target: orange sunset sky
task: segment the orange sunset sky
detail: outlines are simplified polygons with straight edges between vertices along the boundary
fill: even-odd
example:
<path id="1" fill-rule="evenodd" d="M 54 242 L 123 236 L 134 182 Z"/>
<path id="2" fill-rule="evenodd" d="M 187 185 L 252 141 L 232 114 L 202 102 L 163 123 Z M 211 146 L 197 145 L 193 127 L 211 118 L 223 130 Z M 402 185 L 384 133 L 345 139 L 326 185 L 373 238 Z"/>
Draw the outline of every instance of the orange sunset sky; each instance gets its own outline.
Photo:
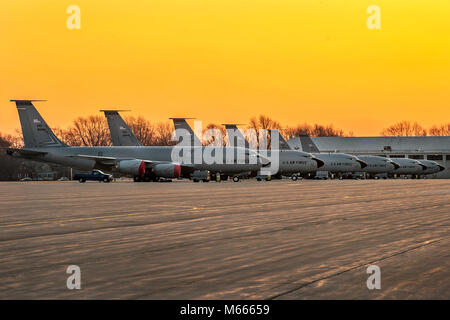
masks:
<path id="1" fill-rule="evenodd" d="M 450 121 L 450 0 L 320 0 L 81 0 L 15 0 L 0 2 L 0 132 L 9 133 L 20 127 L 16 109 L 9 99 L 45 99 L 49 101 L 35 104 L 51 127 L 66 127 L 75 117 L 97 114 L 100 108 L 123 108 L 132 110 L 132 115 L 142 115 L 157 122 L 175 116 L 195 117 L 205 122 L 232 122 L 247 123 L 250 117 L 263 113 L 287 125 L 309 122 L 333 125 L 358 135 L 378 135 L 382 128 L 401 120 L 417 121 L 426 127 Z M 69 30 L 66 25 L 68 5 L 77 4 L 81 10 L 81 30 Z M 381 30 L 369 30 L 365 24 L 369 16 L 365 11 L 369 5 L 378 5 L 381 10 Z"/>

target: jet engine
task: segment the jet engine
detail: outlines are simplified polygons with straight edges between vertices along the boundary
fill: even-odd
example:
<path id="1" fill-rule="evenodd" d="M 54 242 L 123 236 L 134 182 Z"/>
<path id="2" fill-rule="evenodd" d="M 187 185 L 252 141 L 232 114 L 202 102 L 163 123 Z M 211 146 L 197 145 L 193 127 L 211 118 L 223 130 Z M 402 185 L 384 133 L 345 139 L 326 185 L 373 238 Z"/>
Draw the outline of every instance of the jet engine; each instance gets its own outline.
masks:
<path id="1" fill-rule="evenodd" d="M 152 170 L 155 175 L 159 177 L 168 178 L 177 178 L 181 176 L 181 165 L 172 163 L 164 163 L 162 164 L 158 164 L 153 167 Z"/>
<path id="2" fill-rule="evenodd" d="M 119 162 L 116 168 L 117 171 L 121 173 L 130 174 L 134 176 L 142 176 L 145 174 L 146 170 L 146 165 L 145 161 L 134 159 L 136 160 L 123 160 Z"/>

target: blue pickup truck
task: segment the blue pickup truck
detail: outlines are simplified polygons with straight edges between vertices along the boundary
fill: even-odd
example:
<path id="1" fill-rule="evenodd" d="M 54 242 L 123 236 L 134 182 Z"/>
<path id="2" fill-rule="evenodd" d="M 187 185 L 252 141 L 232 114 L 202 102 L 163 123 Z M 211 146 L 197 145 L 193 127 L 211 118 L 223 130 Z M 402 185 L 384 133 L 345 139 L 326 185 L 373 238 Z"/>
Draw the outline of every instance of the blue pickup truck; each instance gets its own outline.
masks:
<path id="1" fill-rule="evenodd" d="M 106 174 L 99 170 L 93 170 L 91 173 L 87 174 L 75 174 L 73 178 L 73 180 L 77 180 L 81 183 L 83 183 L 89 180 L 109 183 L 113 180 L 113 176 L 109 174 Z"/>

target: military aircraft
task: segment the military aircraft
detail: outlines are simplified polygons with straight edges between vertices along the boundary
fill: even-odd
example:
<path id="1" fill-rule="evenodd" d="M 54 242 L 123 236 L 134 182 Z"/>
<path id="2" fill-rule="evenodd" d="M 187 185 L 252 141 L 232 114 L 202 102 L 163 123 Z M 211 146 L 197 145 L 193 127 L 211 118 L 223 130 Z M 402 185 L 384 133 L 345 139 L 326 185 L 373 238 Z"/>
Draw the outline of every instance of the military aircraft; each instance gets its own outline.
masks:
<path id="1" fill-rule="evenodd" d="M 283 176 L 290 176 L 293 181 L 297 180 L 299 175 L 302 176 L 309 174 L 316 171 L 324 165 L 323 161 L 306 152 L 290 149 L 287 143 L 278 130 L 273 129 L 269 130 L 269 134 L 273 140 L 270 150 L 264 150 L 258 149 L 258 152 L 267 154 L 270 157 L 276 153 L 279 160 L 278 169 L 273 176 L 276 178 L 280 178 Z M 228 140 L 228 144 L 232 146 L 243 146 L 246 148 L 251 148 L 249 143 L 237 126 L 237 124 L 223 124 L 226 128 Z"/>
<path id="2" fill-rule="evenodd" d="M 201 145 L 201 140 L 193 130 L 186 120 L 195 118 L 178 118 L 170 118 L 173 122 L 175 129 L 175 137 L 180 144 L 184 143 L 183 142 L 183 135 L 180 133 L 184 133 L 185 139 L 187 139 L 186 143 L 188 143 L 191 145 Z M 238 182 L 242 176 L 253 176 L 257 174 L 253 171 L 247 172 L 239 172 L 239 174 L 233 174 L 222 172 L 210 172 L 210 179 L 218 182 L 226 180 L 231 176 L 234 182 Z M 205 181 L 204 176 L 206 175 L 205 171 L 198 170 L 192 173 L 192 178 L 194 182 L 201 180 Z"/>
<path id="3" fill-rule="evenodd" d="M 310 152 L 316 158 L 320 159 L 324 164 L 321 168 L 321 171 L 326 171 L 337 174 L 345 174 L 358 172 L 367 167 L 367 163 L 363 161 L 357 157 L 352 155 L 341 153 L 321 153 L 317 147 L 308 135 L 301 135 L 300 138 L 301 146 L 292 146 L 288 143 L 286 143 L 288 148 L 298 150 L 301 148 L 305 152 Z"/>
<path id="4" fill-rule="evenodd" d="M 115 146 L 144 146 L 135 135 L 123 119 L 119 113 L 121 111 L 126 111 L 124 110 L 99 110 L 104 112 L 105 116 L 107 119 L 108 125 L 110 132 L 112 143 Z M 210 171 L 204 170 L 196 170 L 191 173 L 190 177 L 194 182 L 198 182 L 201 180 L 205 182 L 209 182 L 208 176 Z M 182 136 L 178 142 L 182 142 Z"/>
<path id="5" fill-rule="evenodd" d="M 279 150 L 257 150 L 260 155 L 263 153 L 265 157 L 272 160 L 277 159 L 277 164 L 275 169 L 263 174 L 259 173 L 255 175 L 254 172 L 241 173 L 240 176 L 257 176 L 260 181 L 262 176 L 267 180 L 271 180 L 272 174 L 275 178 L 279 178 L 283 175 L 291 176 L 292 180 L 297 180 L 297 174 L 302 174 L 316 171 L 318 167 L 322 166 L 323 164 L 319 159 L 315 159 L 312 155 L 304 152 L 296 151 L 292 150 L 288 152 Z M 231 147 L 236 147 L 240 148 L 251 149 L 248 142 L 238 128 L 236 124 L 223 124 L 226 128 L 228 140 L 227 145 Z M 185 130 L 191 134 L 191 143 L 195 143 L 195 141 L 199 141 L 199 139 L 186 121 L 187 118 L 172 118 L 174 121 L 174 125 L 177 131 L 178 129 Z M 225 180 L 229 177 L 221 172 L 220 179 L 216 179 L 216 181 Z M 238 180 L 239 176 L 234 176 L 232 180 Z"/>
<path id="6" fill-rule="evenodd" d="M 153 146 L 149 147 L 143 146 L 81 147 L 71 147 L 60 141 L 47 124 L 33 105 L 34 100 L 10 100 L 16 104 L 21 124 L 25 148 L 6 148 L 7 154 L 41 162 L 47 162 L 84 170 L 100 169 L 104 171 L 125 173 L 133 175 L 135 181 L 156 181 L 160 178 L 177 178 L 181 176 L 188 177 L 194 170 L 209 170 L 225 172 L 235 172 L 258 171 L 263 165 L 267 165 L 267 159 L 261 157 L 252 150 L 225 147 L 215 148 L 211 147 L 169 146 Z M 229 160 L 236 152 L 245 155 L 237 161 Z"/>
<path id="7" fill-rule="evenodd" d="M 363 172 L 368 174 L 369 177 L 375 177 L 375 175 L 383 173 L 392 173 L 401 166 L 390 158 L 378 156 L 368 155 L 358 155 L 358 158 L 368 164 L 363 170 Z"/>
<path id="8" fill-rule="evenodd" d="M 428 166 L 420 161 L 414 159 L 404 158 L 388 158 L 377 156 L 364 156 L 358 155 L 358 158 L 368 164 L 362 171 L 372 174 L 383 173 L 394 173 L 400 175 L 418 175 L 438 172 L 445 169 L 445 168 L 432 161 L 434 164 L 428 162 Z M 300 139 L 303 148 L 312 148 L 318 151 L 317 147 L 309 136 L 301 136 Z M 426 159 L 421 161 L 427 161 Z"/>
<path id="9" fill-rule="evenodd" d="M 417 160 L 413 159 L 405 158 L 394 158 L 396 163 L 400 166 L 396 169 L 393 173 L 400 175 L 418 175 L 424 173 L 427 168 L 426 166 Z"/>
<path id="10" fill-rule="evenodd" d="M 419 160 L 419 162 L 426 166 L 426 169 L 420 174 L 424 175 L 437 173 L 442 171 L 445 170 L 445 167 L 441 165 L 434 161 L 428 160 Z"/>

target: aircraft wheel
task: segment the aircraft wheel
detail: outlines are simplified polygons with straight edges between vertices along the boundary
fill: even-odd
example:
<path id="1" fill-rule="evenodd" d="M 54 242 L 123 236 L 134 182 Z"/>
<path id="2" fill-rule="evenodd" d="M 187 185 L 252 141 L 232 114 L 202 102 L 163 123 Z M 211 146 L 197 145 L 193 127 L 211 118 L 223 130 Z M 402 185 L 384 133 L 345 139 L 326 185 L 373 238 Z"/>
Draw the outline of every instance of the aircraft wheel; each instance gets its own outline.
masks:
<path id="1" fill-rule="evenodd" d="M 292 176 L 291 177 L 292 181 L 297 181 L 298 179 L 299 178 L 295 175 L 294 175 Z"/>
<path id="2" fill-rule="evenodd" d="M 240 178 L 238 176 L 234 176 L 233 179 L 234 182 L 239 182 Z"/>

